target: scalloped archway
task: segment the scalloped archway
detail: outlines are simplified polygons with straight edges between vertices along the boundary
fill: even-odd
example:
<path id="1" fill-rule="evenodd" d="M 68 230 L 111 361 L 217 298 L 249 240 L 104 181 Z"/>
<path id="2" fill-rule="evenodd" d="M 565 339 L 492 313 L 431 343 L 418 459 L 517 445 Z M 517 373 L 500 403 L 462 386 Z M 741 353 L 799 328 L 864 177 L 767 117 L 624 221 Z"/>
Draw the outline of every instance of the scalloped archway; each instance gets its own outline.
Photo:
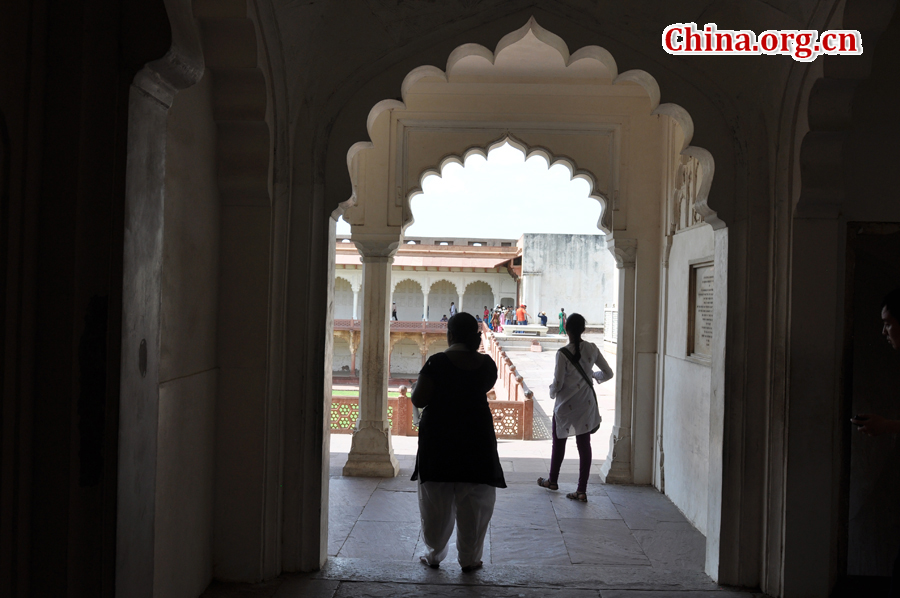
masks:
<path id="1" fill-rule="evenodd" d="M 524 26 L 502 38 L 493 51 L 478 44 L 463 44 L 450 53 L 445 69 L 424 65 L 409 72 L 401 85 L 400 98 L 380 101 L 371 108 L 366 121 L 369 140 L 353 143 L 346 155 L 352 194 L 340 206 L 365 265 L 389 263 L 413 218 L 410 199 L 422 192 L 422 179 L 474 154 L 485 156 L 492 148 L 507 142 L 529 156 L 540 155 L 551 165 L 562 164 L 573 178 L 585 179 L 602 209 L 598 223 L 618 266 L 617 337 L 611 340 L 617 354 L 615 423 L 609 438 L 609 455 L 600 472 L 605 482 L 654 484 L 669 495 L 707 537 L 710 548 L 707 570 L 714 575 L 718 566 L 719 529 L 715 524 L 721 488 L 718 464 L 721 418 L 712 415 L 720 407 L 724 358 L 728 243 L 726 224 L 708 202 L 716 165 L 708 150 L 691 145 L 695 125 L 688 111 L 675 103 L 662 103 L 658 81 L 643 69 L 621 72 L 607 50 L 591 45 L 570 53 L 564 41 L 531 18 Z M 669 436 L 662 435 L 666 421 L 679 422 L 691 408 L 701 413 L 686 431 L 674 425 Z M 365 284 L 376 300 L 391 283 L 373 275 Z M 698 394 L 685 384 L 664 384 L 667 376 L 685 380 L 694 375 Z M 371 391 L 361 390 L 361 401 L 376 400 L 380 389 L 373 383 Z M 704 305 L 690 295 L 702 275 Z M 698 314 L 703 327 L 688 326 L 686 313 Z M 385 352 L 379 336 L 369 350 L 375 354 Z M 680 338 L 669 341 L 670 330 Z"/>

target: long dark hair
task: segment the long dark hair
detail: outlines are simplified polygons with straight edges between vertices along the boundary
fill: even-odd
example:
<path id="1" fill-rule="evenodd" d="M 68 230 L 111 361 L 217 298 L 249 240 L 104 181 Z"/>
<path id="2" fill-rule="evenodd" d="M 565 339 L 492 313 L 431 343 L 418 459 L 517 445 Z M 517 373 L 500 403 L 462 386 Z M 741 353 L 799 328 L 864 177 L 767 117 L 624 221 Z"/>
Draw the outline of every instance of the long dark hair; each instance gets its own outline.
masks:
<path id="1" fill-rule="evenodd" d="M 448 320 L 448 330 L 454 342 L 465 344 L 467 348 L 476 352 L 481 341 L 481 336 L 478 323 L 473 316 L 465 312 L 459 312 Z"/>
<path id="2" fill-rule="evenodd" d="M 565 329 L 571 340 L 575 340 L 573 337 L 580 341 L 582 333 L 583 333 L 586 327 L 586 322 L 584 317 L 577 313 L 573 313 L 566 318 Z M 576 362 L 580 362 L 581 355 L 580 342 L 575 342 L 575 358 Z"/>

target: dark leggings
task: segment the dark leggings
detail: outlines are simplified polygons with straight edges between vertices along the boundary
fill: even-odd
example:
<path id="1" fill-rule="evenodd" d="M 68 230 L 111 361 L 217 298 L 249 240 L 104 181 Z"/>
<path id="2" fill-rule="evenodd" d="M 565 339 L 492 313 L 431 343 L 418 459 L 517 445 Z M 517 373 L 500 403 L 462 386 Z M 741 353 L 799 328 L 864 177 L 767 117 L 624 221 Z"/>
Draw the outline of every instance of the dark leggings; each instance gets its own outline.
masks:
<path id="1" fill-rule="evenodd" d="M 579 455 L 580 466 L 579 469 L 579 479 L 577 489 L 578 492 L 586 492 L 586 488 L 592 462 L 592 452 L 589 433 L 584 433 L 576 436 L 576 444 Z M 558 439 L 556 431 L 556 419 L 554 414 L 552 421 L 552 442 L 551 465 L 549 479 L 550 483 L 557 483 L 561 465 L 565 455 L 567 438 Z"/>

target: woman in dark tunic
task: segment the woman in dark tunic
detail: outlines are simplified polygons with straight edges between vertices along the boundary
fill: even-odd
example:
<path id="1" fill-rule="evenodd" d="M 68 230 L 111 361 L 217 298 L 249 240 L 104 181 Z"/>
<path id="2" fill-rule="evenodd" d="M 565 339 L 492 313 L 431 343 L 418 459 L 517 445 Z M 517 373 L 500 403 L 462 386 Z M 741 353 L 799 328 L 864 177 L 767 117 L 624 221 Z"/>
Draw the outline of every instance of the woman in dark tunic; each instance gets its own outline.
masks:
<path id="1" fill-rule="evenodd" d="M 419 505 L 426 550 L 420 561 L 436 568 L 447 555 L 447 545 L 456 521 L 459 562 L 465 572 L 480 568 L 485 535 L 492 515 L 496 489 L 506 487 L 498 456 L 493 421 L 486 394 L 496 383 L 497 368 L 490 356 L 477 352 L 481 337 L 475 317 L 463 312 L 452 317 L 448 324 L 448 350 L 430 357 L 421 371 L 412 395 L 413 405 L 424 409 L 420 421 L 417 460 L 412 480 L 418 480 Z"/>

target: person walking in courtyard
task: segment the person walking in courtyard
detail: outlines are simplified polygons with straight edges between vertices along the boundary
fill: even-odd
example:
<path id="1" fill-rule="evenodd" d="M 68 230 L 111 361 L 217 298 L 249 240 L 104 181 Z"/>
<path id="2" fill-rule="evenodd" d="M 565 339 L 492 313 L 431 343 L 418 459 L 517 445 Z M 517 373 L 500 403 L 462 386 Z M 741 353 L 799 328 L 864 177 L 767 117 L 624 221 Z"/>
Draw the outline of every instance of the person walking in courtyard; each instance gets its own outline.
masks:
<path id="1" fill-rule="evenodd" d="M 891 348 L 896 351 L 900 350 L 900 286 L 889 293 L 882 302 L 882 333 Z M 900 420 L 886 418 L 881 415 L 872 413 L 863 413 L 855 416 L 851 421 L 858 429 L 862 433 L 875 437 L 887 434 L 900 434 Z M 893 564 L 889 598 L 900 598 L 900 551 Z"/>
<path id="2" fill-rule="evenodd" d="M 397 321 L 398 319 L 396 302 L 392 302 L 392 320 Z"/>
<path id="3" fill-rule="evenodd" d="M 492 313 L 491 322 L 491 326 L 493 331 L 497 332 L 501 332 L 502 330 L 500 311 L 498 309 Z"/>
<path id="4" fill-rule="evenodd" d="M 451 318 L 457 314 L 457 309 L 454 302 L 451 302 L 449 310 Z"/>
<path id="5" fill-rule="evenodd" d="M 566 321 L 566 330 L 570 343 L 558 351 L 553 381 L 550 386 L 549 396 L 555 400 L 552 428 L 551 465 L 548 478 L 537 478 L 538 485 L 551 490 L 558 490 L 558 478 L 565 451 L 568 437 L 574 435 L 579 456 L 579 479 L 576 491 L 565 495 L 570 499 L 587 502 L 586 488 L 592 462 L 590 435 L 599 429 L 601 419 L 593 384 L 595 379 L 598 383 L 612 379 L 614 373 L 596 345 L 581 338 L 586 326 L 584 317 L 574 312 Z M 588 375 L 595 364 L 601 370 Z"/>
<path id="6" fill-rule="evenodd" d="M 559 322 L 559 335 L 564 335 L 566 332 L 566 319 L 567 317 L 564 308 L 560 308 L 560 313 L 558 314 Z"/>
<path id="7" fill-rule="evenodd" d="M 519 308 L 516 309 L 516 325 L 523 325 L 527 324 L 526 315 L 525 304 L 520 304 Z"/>
<path id="8" fill-rule="evenodd" d="M 548 319 L 546 313 L 542 311 L 543 312 L 540 312 L 538 317 L 542 326 L 546 326 L 547 324 Z"/>
<path id="9" fill-rule="evenodd" d="M 414 406 L 423 409 L 419 424 L 418 448 L 415 469 L 411 478 L 418 481 L 418 498 L 425 551 L 419 561 L 435 569 L 448 554 L 448 543 L 456 523 L 458 559 L 464 573 L 482 568 L 483 543 L 493 512 L 497 488 L 505 488 L 506 484 L 498 455 L 492 414 L 488 405 L 487 392 L 492 389 L 497 379 L 497 367 L 491 357 L 478 352 L 481 336 L 475 318 L 468 313 L 459 313 L 449 319 L 447 335 L 448 349 L 429 358 L 420 372 L 411 399 Z"/>

